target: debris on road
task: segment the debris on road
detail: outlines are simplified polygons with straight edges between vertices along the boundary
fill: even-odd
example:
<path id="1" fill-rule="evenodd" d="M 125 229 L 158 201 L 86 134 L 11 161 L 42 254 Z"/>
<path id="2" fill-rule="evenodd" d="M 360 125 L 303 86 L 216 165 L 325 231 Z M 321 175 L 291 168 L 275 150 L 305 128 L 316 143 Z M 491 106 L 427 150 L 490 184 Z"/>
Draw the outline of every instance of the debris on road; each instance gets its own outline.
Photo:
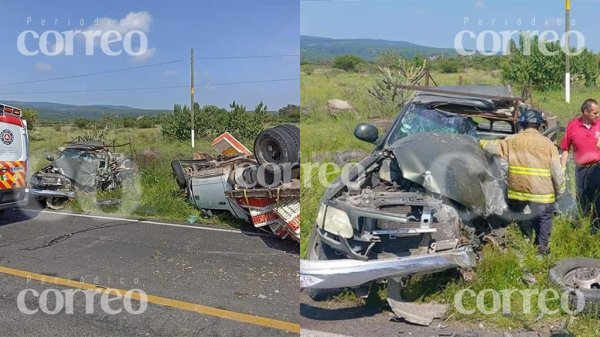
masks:
<path id="1" fill-rule="evenodd" d="M 415 324 L 426 326 L 429 326 L 435 318 L 443 318 L 446 314 L 449 308 L 449 305 L 424 303 L 420 304 L 412 302 L 408 302 L 398 301 L 391 298 L 387 298 L 387 301 L 396 317 L 401 318 L 408 322 Z"/>

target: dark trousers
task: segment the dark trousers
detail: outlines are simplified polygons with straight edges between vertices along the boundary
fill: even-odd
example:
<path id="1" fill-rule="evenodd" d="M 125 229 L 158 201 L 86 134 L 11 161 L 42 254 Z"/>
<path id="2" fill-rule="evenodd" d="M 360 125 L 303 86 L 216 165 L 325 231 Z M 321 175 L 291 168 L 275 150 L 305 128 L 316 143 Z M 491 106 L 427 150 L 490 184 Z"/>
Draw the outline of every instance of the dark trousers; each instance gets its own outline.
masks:
<path id="1" fill-rule="evenodd" d="M 582 211 L 584 215 L 591 215 L 592 219 L 592 227 L 595 229 L 600 221 L 599 217 L 600 203 L 599 192 L 600 194 L 600 164 L 596 164 L 588 167 L 581 166 L 577 166 L 576 171 L 577 199 Z"/>
<path id="2" fill-rule="evenodd" d="M 548 247 L 553 222 L 554 204 L 546 204 L 531 202 L 509 200 L 508 204 L 511 209 L 516 212 L 523 212 L 523 209 L 528 205 L 531 210 L 531 214 L 522 214 L 516 219 L 522 232 L 528 236 L 531 236 L 531 229 L 535 230 L 536 234 L 534 243 L 539 246 Z"/>

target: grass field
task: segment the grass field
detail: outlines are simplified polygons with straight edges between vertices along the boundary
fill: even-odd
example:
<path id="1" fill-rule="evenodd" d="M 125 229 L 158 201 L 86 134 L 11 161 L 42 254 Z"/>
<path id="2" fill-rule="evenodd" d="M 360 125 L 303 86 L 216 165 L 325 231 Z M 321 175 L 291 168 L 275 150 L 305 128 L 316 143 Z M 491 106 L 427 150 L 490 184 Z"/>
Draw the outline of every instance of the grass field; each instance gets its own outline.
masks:
<path id="1" fill-rule="evenodd" d="M 105 143 L 112 144 L 113 140 L 118 144 L 122 144 L 131 142 L 131 146 L 118 147 L 115 152 L 122 152 L 132 156 L 138 171 L 135 192 L 122 194 L 123 199 L 121 205 L 115 209 L 100 208 L 95 205 L 91 197 L 81 194 L 76 201 L 69 204 L 69 208 L 73 211 L 91 213 L 109 213 L 113 215 L 180 221 L 186 221 L 190 215 L 201 216 L 201 212 L 189 203 L 177 185 L 173 176 L 170 163 L 174 159 L 191 159 L 194 152 L 198 151 L 212 153 L 209 145 L 211 140 L 201 139 L 196 141 L 195 150 L 191 146 L 190 142 L 168 140 L 163 138 L 160 127 L 144 129 L 129 128 L 109 129 L 105 134 Z M 34 172 L 47 164 L 46 156 L 50 154 L 55 155 L 58 147 L 63 147 L 77 137 L 90 134 L 90 130 L 84 130 L 67 125 L 58 130 L 53 127 L 38 127 L 30 132 L 30 157 Z M 200 218 L 197 222 L 216 224 L 238 227 L 244 225 L 231 217 Z M 111 197 L 118 192 L 101 194 L 100 197 Z"/>
<path id="2" fill-rule="evenodd" d="M 303 73 L 301 77 L 301 103 L 304 113 L 301 123 L 301 141 L 303 168 L 303 187 L 301 199 L 302 211 L 302 231 L 301 254 L 305 254 L 307 241 L 320 199 L 326 187 L 319 184 L 317 169 L 307 169 L 307 164 L 315 161 L 326 162 L 337 152 L 358 149 L 368 152 L 373 146 L 353 138 L 353 127 L 360 122 L 394 118 L 397 112 L 394 106 L 383 106 L 368 95 L 366 88 L 374 81 L 375 75 L 362 73 L 349 73 L 324 67 L 317 67 L 309 74 Z M 589 222 L 574 223 L 568 219 L 555 220 L 551 241 L 551 254 L 543 259 L 537 259 L 535 248 L 516 228 L 510 227 L 507 232 L 509 245 L 505 251 L 488 246 L 484 248 L 483 261 L 476 267 L 474 282 L 468 283 L 461 281 L 451 272 L 410 280 L 403 296 L 418 301 L 434 300 L 451 304 L 456 291 L 469 287 L 476 291 L 484 289 L 535 289 L 542 290 L 550 287 L 547 275 L 548 269 L 561 258 L 580 256 L 600 258 L 599 234 L 592 236 L 589 230 Z M 562 313 L 541 318 L 537 303 L 527 315 L 518 310 L 523 304 L 516 298 L 510 305 L 516 315 L 504 315 L 500 313 L 492 315 L 461 315 L 453 310 L 448 318 L 475 324 L 480 322 L 501 328 L 534 328 L 544 325 L 565 326 L 570 317 Z M 598 88 L 576 88 L 572 89 L 571 104 L 564 103 L 563 91 L 533 93 L 533 104 L 557 116 L 563 125 L 571 118 L 578 115 L 581 102 L 590 97 L 598 98 Z M 438 85 L 475 84 L 500 84 L 498 74 L 471 69 L 458 74 L 432 74 Z M 591 317 L 579 316 L 567 326 L 568 331 L 579 336 L 600 336 L 600 320 Z M 331 116 L 327 110 L 327 100 L 334 98 L 348 101 L 355 107 L 355 111 L 342 115 Z M 534 276 L 537 283 L 531 286 L 523 282 L 523 277 L 527 272 Z M 327 180 L 332 181 L 339 173 L 331 169 L 325 171 Z M 558 305 L 556 301 L 548 306 Z"/>

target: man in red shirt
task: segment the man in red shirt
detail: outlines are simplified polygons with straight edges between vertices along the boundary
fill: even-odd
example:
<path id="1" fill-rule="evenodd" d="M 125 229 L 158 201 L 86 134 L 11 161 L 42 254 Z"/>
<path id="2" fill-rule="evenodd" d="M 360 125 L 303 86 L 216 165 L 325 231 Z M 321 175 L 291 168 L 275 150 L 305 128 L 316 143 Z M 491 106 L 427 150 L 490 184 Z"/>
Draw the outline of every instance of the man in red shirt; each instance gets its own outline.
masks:
<path id="1" fill-rule="evenodd" d="M 581 107 L 581 116 L 574 119 L 569 122 L 566 128 L 564 137 L 561 143 L 561 148 L 563 151 L 561 155 L 561 164 L 564 170 L 567 162 L 568 154 L 571 147 L 573 148 L 576 167 L 576 175 L 577 195 L 582 211 L 587 214 L 592 211 L 592 218 L 594 227 L 600 220 L 598 215 L 600 210 L 600 164 L 600 150 L 598 146 L 600 143 L 600 120 L 597 120 L 599 110 L 597 101 L 591 98 L 584 101 Z"/>

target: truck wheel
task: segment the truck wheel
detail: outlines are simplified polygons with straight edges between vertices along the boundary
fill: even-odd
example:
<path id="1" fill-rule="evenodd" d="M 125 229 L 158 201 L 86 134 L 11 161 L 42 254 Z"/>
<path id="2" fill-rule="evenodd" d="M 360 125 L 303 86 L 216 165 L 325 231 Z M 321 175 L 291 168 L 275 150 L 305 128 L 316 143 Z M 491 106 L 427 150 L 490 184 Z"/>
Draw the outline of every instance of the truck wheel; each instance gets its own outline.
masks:
<path id="1" fill-rule="evenodd" d="M 69 198 L 63 197 L 47 197 L 46 200 L 46 207 L 47 207 L 54 210 L 61 210 L 65 208 L 67 206 L 69 202 Z"/>
<path id="2" fill-rule="evenodd" d="M 260 133 L 255 140 L 254 147 L 254 151 L 256 159 L 260 164 L 271 163 L 278 164 L 299 162 L 299 142 L 286 129 L 277 127 L 265 130 Z"/>
<path id="3" fill-rule="evenodd" d="M 297 126 L 290 124 L 283 124 L 275 127 L 284 130 L 289 133 L 292 138 L 293 138 L 295 142 L 299 147 L 300 141 L 300 130 Z"/>
<path id="4" fill-rule="evenodd" d="M 187 184 L 186 179 L 186 177 L 181 164 L 179 160 L 174 160 L 171 162 L 171 166 L 178 186 L 182 189 L 186 188 Z"/>
<path id="5" fill-rule="evenodd" d="M 584 312 L 596 315 L 600 314 L 600 260 L 588 258 L 570 258 L 559 261 L 549 272 L 549 280 L 564 290 L 571 291 L 570 304 L 574 311 L 577 307 L 582 308 Z M 580 291 L 580 296 L 576 296 L 576 291 Z"/>
<path id="6" fill-rule="evenodd" d="M 333 250 L 329 247 L 321 242 L 321 239 L 317 233 L 318 227 L 314 227 L 310 234 L 308 243 L 307 260 L 329 260 L 338 258 Z M 307 289 L 307 292 L 310 298 L 315 301 L 322 301 L 327 299 L 340 293 L 344 289 Z"/>

